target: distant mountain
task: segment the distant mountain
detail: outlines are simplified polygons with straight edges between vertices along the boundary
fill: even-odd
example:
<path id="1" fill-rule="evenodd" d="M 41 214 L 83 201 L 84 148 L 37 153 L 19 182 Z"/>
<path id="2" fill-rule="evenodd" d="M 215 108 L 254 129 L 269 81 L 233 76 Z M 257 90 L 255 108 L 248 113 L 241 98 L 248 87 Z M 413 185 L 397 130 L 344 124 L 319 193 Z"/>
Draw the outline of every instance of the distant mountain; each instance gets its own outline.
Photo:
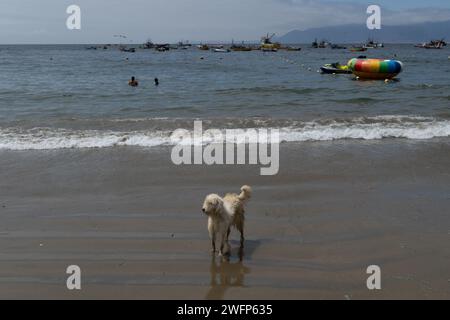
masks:
<path id="1" fill-rule="evenodd" d="M 445 38 L 450 41 L 450 20 L 442 22 L 431 22 L 416 24 L 396 26 L 382 26 L 382 30 L 368 30 L 365 24 L 363 25 L 356 24 L 331 27 L 314 28 L 303 31 L 297 30 L 292 31 L 281 37 L 279 37 L 275 40 L 285 43 L 312 43 L 316 37 L 319 41 L 325 39 L 333 43 L 358 43 L 366 41 L 370 37 L 378 41 L 386 43 L 417 43 L 428 42 L 429 40 Z"/>

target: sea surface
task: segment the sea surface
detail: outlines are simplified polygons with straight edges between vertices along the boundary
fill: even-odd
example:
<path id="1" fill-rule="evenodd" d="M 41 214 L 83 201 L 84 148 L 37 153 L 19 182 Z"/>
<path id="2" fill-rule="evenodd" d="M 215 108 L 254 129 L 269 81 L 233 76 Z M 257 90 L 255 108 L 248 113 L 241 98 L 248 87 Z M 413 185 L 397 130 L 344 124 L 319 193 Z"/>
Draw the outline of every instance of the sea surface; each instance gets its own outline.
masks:
<path id="1" fill-rule="evenodd" d="M 352 53 L 347 50 L 313 49 L 304 44 L 301 52 L 280 51 L 276 53 L 246 52 L 216 53 L 195 49 L 158 52 L 151 50 L 139 50 L 135 53 L 124 53 L 113 47 L 107 50 L 86 50 L 86 46 L 73 45 L 61 46 L 0 46 L 0 150 L 37 150 L 79 148 L 111 148 L 121 146 L 148 148 L 171 144 L 170 133 L 179 128 L 192 129 L 194 120 L 204 120 L 204 128 L 280 128 L 282 141 L 293 142 L 339 140 L 343 139 L 376 140 L 384 139 L 417 140 L 449 139 L 450 133 L 450 49 L 426 50 L 407 45 L 388 45 L 384 48 L 370 50 L 364 53 Z M 404 70 L 395 81 L 356 81 L 352 75 L 322 75 L 318 71 L 322 64 L 337 62 L 346 64 L 348 60 L 361 54 L 373 58 L 394 58 L 403 62 Z M 131 88 L 126 84 L 132 75 L 140 81 L 139 88 Z M 160 86 L 154 86 L 154 77 L 159 78 Z"/>

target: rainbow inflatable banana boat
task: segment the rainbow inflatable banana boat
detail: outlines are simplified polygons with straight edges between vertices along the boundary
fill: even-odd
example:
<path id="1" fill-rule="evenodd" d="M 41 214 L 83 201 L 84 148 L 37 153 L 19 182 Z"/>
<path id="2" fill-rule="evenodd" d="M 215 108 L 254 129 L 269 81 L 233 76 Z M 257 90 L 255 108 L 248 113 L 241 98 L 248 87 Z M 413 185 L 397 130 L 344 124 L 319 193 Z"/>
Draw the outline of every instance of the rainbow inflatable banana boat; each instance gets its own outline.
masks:
<path id="1" fill-rule="evenodd" d="M 348 67 L 353 73 L 353 74 L 362 79 L 371 79 L 382 80 L 391 79 L 395 77 L 402 71 L 403 67 L 402 62 L 395 60 L 371 59 L 361 59 L 353 58 L 348 63 Z"/>

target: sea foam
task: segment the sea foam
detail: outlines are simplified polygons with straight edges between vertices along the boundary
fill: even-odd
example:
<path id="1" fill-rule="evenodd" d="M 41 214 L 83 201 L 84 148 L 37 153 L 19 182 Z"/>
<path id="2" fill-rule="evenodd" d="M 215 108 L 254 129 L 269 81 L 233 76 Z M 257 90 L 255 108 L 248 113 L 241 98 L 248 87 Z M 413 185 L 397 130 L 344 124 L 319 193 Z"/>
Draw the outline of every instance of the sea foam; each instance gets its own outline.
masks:
<path id="1" fill-rule="evenodd" d="M 331 141 L 347 139 L 376 140 L 388 138 L 397 138 L 421 140 L 443 137 L 450 137 L 450 120 L 425 117 L 409 116 L 384 116 L 312 121 L 307 122 L 297 121 L 292 121 L 292 125 L 286 126 L 286 122 L 283 122 L 284 126 L 280 128 L 274 126 L 272 121 L 270 127 L 265 126 L 263 121 L 260 121 L 262 127 L 240 128 L 243 130 L 264 128 L 269 129 L 279 129 L 281 142 Z M 174 143 L 171 137 L 173 131 L 166 131 L 162 130 L 150 131 L 78 130 L 43 128 L 26 129 L 16 128 L 5 128 L 0 130 L 0 149 L 9 150 L 42 150 L 92 148 L 107 148 L 129 146 L 149 148 L 160 146 L 169 146 Z M 196 141 L 193 143 L 215 143 L 215 137 L 210 137 L 203 142 Z M 193 128 L 183 128 L 189 130 Z"/>

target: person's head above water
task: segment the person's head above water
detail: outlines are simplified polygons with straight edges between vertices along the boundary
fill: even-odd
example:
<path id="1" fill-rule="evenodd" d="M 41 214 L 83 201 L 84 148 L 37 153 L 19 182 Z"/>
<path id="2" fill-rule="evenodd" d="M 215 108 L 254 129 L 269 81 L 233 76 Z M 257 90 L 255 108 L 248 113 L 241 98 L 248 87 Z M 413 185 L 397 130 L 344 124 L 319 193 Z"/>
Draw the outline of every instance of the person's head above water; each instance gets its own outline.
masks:
<path id="1" fill-rule="evenodd" d="M 135 77 L 133 76 L 132 76 L 128 83 L 129 85 L 135 87 L 139 85 L 139 84 Z"/>

